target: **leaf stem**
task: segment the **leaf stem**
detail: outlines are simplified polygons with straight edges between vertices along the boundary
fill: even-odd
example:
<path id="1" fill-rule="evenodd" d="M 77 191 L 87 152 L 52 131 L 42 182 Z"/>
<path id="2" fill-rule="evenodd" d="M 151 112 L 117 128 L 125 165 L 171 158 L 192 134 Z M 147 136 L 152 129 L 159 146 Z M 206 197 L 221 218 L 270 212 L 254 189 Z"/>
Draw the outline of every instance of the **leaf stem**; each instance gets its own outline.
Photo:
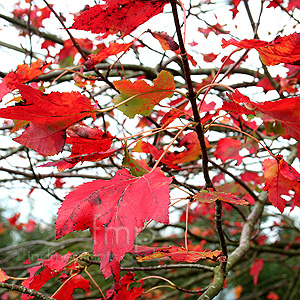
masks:
<path id="1" fill-rule="evenodd" d="M 85 267 L 84 270 L 85 272 L 97 288 L 100 292 L 104 300 L 106 300 L 106 298 L 103 292 L 99 286 L 95 281 L 94 279 L 87 270 L 87 267 Z"/>

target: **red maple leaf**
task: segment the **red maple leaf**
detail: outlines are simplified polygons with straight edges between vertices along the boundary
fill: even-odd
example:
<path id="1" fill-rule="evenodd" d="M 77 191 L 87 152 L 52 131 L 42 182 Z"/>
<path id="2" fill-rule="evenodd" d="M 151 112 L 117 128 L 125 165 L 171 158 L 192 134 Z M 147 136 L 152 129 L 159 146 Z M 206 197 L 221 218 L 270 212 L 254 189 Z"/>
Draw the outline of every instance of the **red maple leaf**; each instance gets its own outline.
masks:
<path id="1" fill-rule="evenodd" d="M 151 154 L 154 158 L 154 159 L 158 160 L 164 151 L 163 149 L 159 149 L 149 143 L 141 141 L 138 141 L 136 145 L 133 150 L 135 152 L 147 153 Z M 176 170 L 180 169 L 177 164 L 175 164 L 170 160 L 168 159 L 166 155 L 159 161 L 164 164 L 169 168 L 172 169 L 176 169 Z"/>
<path id="2" fill-rule="evenodd" d="M 12 90 L 16 88 L 15 85 L 17 83 L 24 83 L 33 79 L 41 75 L 45 69 L 49 66 L 50 63 L 44 63 L 39 59 L 38 59 L 30 65 L 30 66 L 26 64 L 20 65 L 17 67 L 16 71 L 13 71 L 7 74 L 0 85 L 0 101 L 2 100 L 3 96 L 4 96 Z"/>
<path id="3" fill-rule="evenodd" d="M 143 293 L 144 289 L 142 288 L 143 282 L 143 281 L 140 282 L 140 286 L 138 286 L 130 287 L 131 284 L 136 282 L 136 280 L 134 280 L 135 275 L 136 274 L 132 272 L 128 272 L 127 274 L 120 279 L 120 284 L 119 284 L 112 288 L 107 291 L 107 300 L 113 300 L 111 299 L 118 300 L 134 300 L 141 296 Z"/>
<path id="4" fill-rule="evenodd" d="M 180 152 L 176 151 L 171 153 L 167 153 L 166 158 L 166 159 L 170 161 L 174 164 L 180 164 L 188 162 L 197 160 L 200 158 L 201 154 L 201 149 L 199 141 L 196 133 L 194 132 L 190 132 L 185 135 L 180 142 L 176 146 L 180 148 L 185 146 L 185 150 Z M 207 139 L 205 138 L 206 145 L 208 148 L 209 144 L 209 143 Z"/>
<path id="5" fill-rule="evenodd" d="M 62 273 L 59 277 L 63 282 L 64 283 L 59 290 L 53 297 L 54 299 L 61 300 L 71 300 L 75 299 L 72 296 L 72 295 L 75 289 L 79 288 L 85 291 L 89 291 L 90 289 L 90 284 L 89 280 L 83 278 L 80 274 L 76 275 L 73 277 L 71 277 L 64 273 Z"/>
<path id="6" fill-rule="evenodd" d="M 99 152 L 86 155 L 73 156 L 68 158 L 65 158 L 55 162 L 50 162 L 43 165 L 40 165 L 40 167 L 52 167 L 50 166 L 57 167 L 58 172 L 59 171 L 63 171 L 69 168 L 73 168 L 74 166 L 80 162 L 89 161 L 95 162 L 109 157 L 119 149 L 110 149 L 104 152 Z"/>
<path id="7" fill-rule="evenodd" d="M 108 46 L 110 47 L 104 47 L 106 48 L 100 50 L 97 54 L 91 54 L 88 56 L 88 60 L 83 64 L 89 69 L 92 68 L 94 66 L 110 56 L 115 55 L 121 52 L 125 52 L 133 45 L 134 41 L 133 42 L 127 43 L 126 44 L 112 43 Z"/>
<path id="8" fill-rule="evenodd" d="M 239 198 L 230 193 L 220 192 L 215 191 L 211 189 L 207 189 L 209 190 L 203 190 L 193 196 L 194 199 L 203 203 L 211 203 L 217 200 L 220 200 L 224 202 L 240 205 L 244 205 L 245 206 L 249 204 L 248 201 Z"/>
<path id="9" fill-rule="evenodd" d="M 24 101 L 15 106 L 4 108 L 0 110 L 0 117 L 8 119 L 13 119 L 31 121 L 29 127 L 24 131 L 22 135 L 14 139 L 16 141 L 27 147 L 31 148 L 43 155 L 53 155 L 58 153 L 62 150 L 65 143 L 66 136 L 65 129 L 84 118 L 93 114 L 94 108 L 89 99 L 78 92 L 64 92 L 66 93 L 53 92 L 49 94 L 43 94 L 41 91 L 22 84 L 16 84 Z"/>
<path id="10" fill-rule="evenodd" d="M 179 46 L 174 40 L 173 38 L 169 36 L 166 32 L 151 32 L 150 30 L 150 32 L 153 36 L 155 38 L 158 40 L 162 47 L 165 51 L 170 50 L 172 51 L 181 59 L 180 51 Z M 190 61 L 194 67 L 197 66 L 197 62 L 194 60 L 192 56 L 187 53 L 186 54 L 189 61 L 190 59 Z"/>
<path id="11" fill-rule="evenodd" d="M 22 285 L 27 288 L 36 290 L 37 291 L 47 282 L 51 279 L 59 275 L 59 274 L 65 267 L 68 262 L 70 257 L 73 254 L 69 252 L 63 256 L 58 253 L 53 254 L 49 259 L 41 260 L 40 258 L 39 260 L 43 261 L 42 265 L 33 267 L 28 269 L 30 276 L 23 281 Z M 22 294 L 22 300 L 25 300 L 33 298 L 33 296 Z M 43 268 L 41 272 L 37 275 L 34 275 L 42 268 Z"/>
<path id="12" fill-rule="evenodd" d="M 208 62 L 212 62 L 219 56 L 213 53 L 208 53 L 210 54 L 202 54 L 203 56 L 204 61 L 210 63 Z"/>
<path id="13" fill-rule="evenodd" d="M 243 159 L 239 154 L 240 149 L 241 151 L 242 145 L 241 141 L 231 138 L 227 137 L 220 139 L 217 143 L 217 147 L 215 151 L 214 156 L 221 159 L 223 163 L 229 159 L 233 159 L 237 160 L 237 165 L 239 165 L 242 161 Z"/>
<path id="14" fill-rule="evenodd" d="M 254 285 L 257 285 L 258 279 L 259 274 L 263 268 L 264 262 L 264 260 L 262 259 L 256 259 L 253 264 L 250 270 L 250 275 L 254 277 L 253 278 Z"/>
<path id="15" fill-rule="evenodd" d="M 280 300 L 280 298 L 274 291 L 270 291 L 268 295 L 267 294 L 266 299 L 271 300 Z"/>
<path id="16" fill-rule="evenodd" d="M 169 185 L 172 179 L 166 177 L 158 168 L 140 177 L 133 177 L 125 168 L 116 173 L 113 179 L 109 180 L 96 180 L 82 185 L 76 188 L 76 190 L 67 195 L 58 212 L 58 216 L 56 224 L 56 236 L 59 238 L 73 231 L 85 230 L 89 228 L 94 240 L 94 244 L 93 251 L 96 256 L 100 256 L 101 260 L 101 268 L 106 277 L 110 276 L 118 264 L 123 258 L 126 252 L 131 251 L 135 238 L 142 228 L 145 221 L 152 219 L 166 224 L 169 222 L 168 211 L 168 206 L 170 202 L 169 191 Z"/>
<path id="17" fill-rule="evenodd" d="M 166 127 L 170 124 L 175 120 L 181 116 L 185 115 L 186 114 L 182 111 L 176 108 L 173 108 L 173 109 L 166 113 L 161 120 L 162 127 Z"/>
<path id="18" fill-rule="evenodd" d="M 150 247 L 144 246 L 136 246 L 134 252 L 135 255 L 137 255 L 137 260 L 140 262 L 153 259 L 169 256 L 172 260 L 182 262 L 187 262 L 191 263 L 196 262 L 201 259 L 209 259 L 216 260 L 219 255 L 222 254 L 220 250 L 211 251 L 203 250 L 201 245 L 194 246 L 190 246 L 190 250 L 183 247 L 172 246 L 157 248 Z"/>
<path id="19" fill-rule="evenodd" d="M 108 132 L 104 132 L 96 127 L 92 128 L 82 125 L 78 125 L 76 126 L 72 126 L 66 130 L 69 136 L 66 140 L 66 143 L 72 144 L 72 151 L 71 155 L 67 158 L 60 160 L 56 162 L 50 162 L 40 166 L 41 167 L 46 167 L 55 166 L 60 171 L 70 168 L 74 167 L 77 163 L 87 161 L 97 161 L 101 160 L 110 156 L 118 150 L 116 149 L 109 149 L 112 143 L 113 136 Z"/>
<path id="20" fill-rule="evenodd" d="M 102 152 L 106 151 L 111 147 L 113 136 L 108 132 L 104 132 L 96 127 L 92 128 L 82 125 L 77 125 L 67 129 L 67 133 L 69 136 L 65 142 L 72 145 L 72 152 L 71 157 L 81 155 L 89 154 L 97 152 Z"/>
<path id="21" fill-rule="evenodd" d="M 64 41 L 64 45 L 63 47 L 57 55 L 57 60 L 59 64 L 61 67 L 65 67 L 72 64 L 75 56 L 78 52 L 77 48 L 74 46 L 74 42 L 70 39 L 68 39 Z M 85 38 L 86 39 L 75 39 L 77 44 L 79 45 L 81 49 L 86 50 L 92 50 L 93 46 L 93 42 L 89 39 Z"/>
<path id="22" fill-rule="evenodd" d="M 279 209 L 282 214 L 286 205 L 286 201 L 280 196 L 287 195 L 291 196 L 289 191 L 293 190 L 295 193 L 293 197 L 294 204 L 297 206 L 300 206 L 300 175 L 294 168 L 290 166 L 280 156 L 276 159 L 267 159 L 263 161 L 263 167 L 264 175 L 266 179 L 264 190 L 268 191 L 269 200 L 273 205 Z"/>
<path id="23" fill-rule="evenodd" d="M 246 40 L 238 41 L 234 39 L 231 39 L 227 41 L 223 39 L 222 41 L 223 43 L 222 47 L 224 48 L 230 45 L 234 45 L 240 48 L 251 49 L 255 49 L 259 52 L 262 62 L 266 65 L 275 65 L 281 63 L 285 63 L 299 65 L 300 63 L 300 49 L 299 45 L 300 41 L 300 33 L 294 33 L 288 36 L 278 37 L 273 40 L 274 41 L 269 42 L 258 40 Z"/>
<path id="24" fill-rule="evenodd" d="M 253 110 L 257 110 L 271 117 L 271 118 L 281 122 L 287 133 L 297 140 L 300 140 L 300 113 L 299 98 L 295 97 L 282 99 L 275 101 L 267 101 L 261 104 L 256 103 L 252 102 L 249 98 L 243 95 L 237 90 L 232 94 L 231 99 L 237 103 L 242 103 L 248 108 Z"/>
<path id="25" fill-rule="evenodd" d="M 130 33 L 140 25 L 144 23 L 154 16 L 162 12 L 167 1 L 152 1 L 146 2 L 142 0 L 138 0 L 134 1 L 130 0 L 106 0 L 107 5 L 96 5 L 85 11 L 76 18 L 72 27 L 72 29 L 76 29 L 90 31 L 94 33 L 105 33 L 109 32 L 114 34 L 120 32 L 123 37 Z"/>

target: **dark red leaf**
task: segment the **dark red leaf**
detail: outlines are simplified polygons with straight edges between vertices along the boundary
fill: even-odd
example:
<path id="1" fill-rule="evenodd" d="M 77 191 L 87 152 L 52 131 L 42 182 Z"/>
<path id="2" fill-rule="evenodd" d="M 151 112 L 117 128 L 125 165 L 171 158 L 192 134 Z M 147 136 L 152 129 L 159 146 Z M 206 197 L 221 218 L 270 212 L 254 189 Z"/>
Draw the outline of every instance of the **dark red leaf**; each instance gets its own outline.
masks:
<path id="1" fill-rule="evenodd" d="M 220 158 L 221 159 L 223 163 L 229 159 L 233 159 L 237 160 L 237 165 L 239 165 L 242 161 L 243 159 L 239 154 L 240 149 L 241 151 L 242 145 L 241 141 L 231 138 L 227 137 L 220 139 L 217 143 L 217 147 L 214 154 L 216 158 Z"/>
<path id="2" fill-rule="evenodd" d="M 264 175 L 266 179 L 264 190 L 268 191 L 269 200 L 273 205 L 279 209 L 282 214 L 286 205 L 286 200 L 281 197 L 283 195 L 287 195 L 291 196 L 289 191 L 293 190 L 295 193 L 293 197 L 293 201 L 296 206 L 300 206 L 300 175 L 294 168 L 290 166 L 280 157 L 277 159 L 267 159 L 263 161 L 263 167 Z"/>
<path id="3" fill-rule="evenodd" d="M 102 61 L 110 56 L 115 55 L 121 52 L 126 52 L 132 46 L 134 42 L 124 44 L 120 44 L 115 42 L 110 44 L 109 47 L 105 47 L 105 48 L 100 50 L 97 54 L 91 54 L 88 56 L 88 60 L 84 62 L 84 65 L 89 69 L 91 68 Z"/>
<path id="4" fill-rule="evenodd" d="M 76 29 L 90 31 L 94 33 L 104 33 L 109 32 L 114 34 L 120 32 L 123 37 L 130 33 L 140 25 L 144 23 L 154 16 L 162 12 L 167 1 L 151 1 L 147 2 L 140 0 L 133 1 L 129 0 L 107 0 L 105 5 L 96 5 L 85 11 L 76 18 L 72 27 L 72 29 Z"/>
<path id="5" fill-rule="evenodd" d="M 41 91 L 22 84 L 14 84 L 19 90 L 23 100 L 20 105 L 4 108 L 0 110 L 0 117 L 9 119 L 13 119 L 31 121 L 29 126 L 20 137 L 15 138 L 16 141 L 27 147 L 31 148 L 44 155 L 53 155 L 62 151 L 66 138 L 65 129 L 84 118 L 92 115 L 95 108 L 87 97 L 77 92 L 64 92 L 66 93 L 53 92 L 49 94 L 43 94 Z"/>
<path id="6" fill-rule="evenodd" d="M 56 236 L 59 238 L 73 231 L 85 230 L 89 228 L 94 240 L 94 255 L 101 257 L 101 268 L 106 277 L 110 276 L 114 268 L 114 264 L 119 263 L 123 258 L 126 252 L 131 251 L 136 236 L 141 230 L 145 221 L 152 219 L 166 224 L 169 222 L 168 211 L 168 206 L 170 202 L 169 191 L 169 185 L 172 179 L 166 177 L 158 168 L 151 172 L 140 177 L 133 177 L 126 169 L 117 172 L 114 178 L 110 180 L 98 180 L 84 184 L 76 188 L 76 190 L 67 195 L 58 212 L 58 216 L 56 224 Z"/>
<path id="7" fill-rule="evenodd" d="M 90 289 L 90 284 L 89 280 L 85 279 L 79 274 L 75 276 L 70 278 L 69 276 L 63 273 L 60 277 L 60 279 L 63 279 L 64 283 L 61 288 L 53 297 L 58 300 L 71 300 L 75 299 L 72 296 L 72 295 L 75 289 L 79 288 L 85 291 L 89 291 Z"/>
<path id="8" fill-rule="evenodd" d="M 257 40 L 244 40 L 239 42 L 234 39 L 231 39 L 227 41 L 223 39 L 223 43 L 222 47 L 224 48 L 230 45 L 234 45 L 240 48 L 251 49 L 255 49 L 259 52 L 262 62 L 266 65 L 275 65 L 281 63 L 295 64 L 298 65 L 300 64 L 300 33 L 294 33 L 287 36 L 280 37 L 275 38 L 272 42 L 268 42 Z"/>
<path id="9" fill-rule="evenodd" d="M 140 286 L 130 287 L 130 284 L 137 282 L 134 280 L 135 274 L 129 271 L 126 275 L 121 278 L 120 283 L 118 286 L 107 291 L 107 300 L 112 300 L 110 299 L 117 300 L 134 300 L 141 296 L 143 293 L 144 289 L 142 288 L 143 282 L 140 282 Z"/>
<path id="10" fill-rule="evenodd" d="M 258 279 L 259 274 L 263 268 L 264 262 L 264 260 L 262 259 L 256 259 L 253 264 L 250 270 L 250 275 L 254 277 L 253 278 L 254 285 L 257 285 Z"/>

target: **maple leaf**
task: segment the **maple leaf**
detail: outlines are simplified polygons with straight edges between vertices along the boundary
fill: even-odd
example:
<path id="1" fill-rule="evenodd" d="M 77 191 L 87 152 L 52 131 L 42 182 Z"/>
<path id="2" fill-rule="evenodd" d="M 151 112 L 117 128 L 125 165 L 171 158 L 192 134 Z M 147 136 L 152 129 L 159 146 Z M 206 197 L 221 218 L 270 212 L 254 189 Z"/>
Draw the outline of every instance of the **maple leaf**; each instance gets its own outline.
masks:
<path id="1" fill-rule="evenodd" d="M 153 32 L 149 30 L 149 31 L 153 36 L 155 38 L 158 40 L 162 47 L 165 51 L 170 50 L 172 51 L 181 59 L 180 51 L 179 46 L 174 40 L 173 38 L 169 36 L 166 32 Z M 190 61 L 194 67 L 197 66 L 197 63 L 190 54 L 186 53 L 188 60 L 190 60 Z"/>
<path id="2" fill-rule="evenodd" d="M 212 62 L 219 56 L 213 53 L 208 53 L 210 54 L 202 54 L 203 56 L 204 61 L 210 63 L 208 62 Z"/>
<path id="3" fill-rule="evenodd" d="M 65 267 L 68 262 L 70 257 L 73 254 L 69 252 L 62 256 L 58 253 L 53 254 L 49 259 L 41 260 L 43 261 L 42 265 L 33 267 L 28 269 L 30 276 L 22 282 L 22 286 L 27 287 L 25 288 L 33 289 L 37 291 L 47 282 L 51 279 L 59 275 L 59 274 Z M 22 300 L 27 300 L 33 298 L 33 296 L 22 294 Z M 35 275 L 42 267 L 43 269 L 39 274 Z"/>
<path id="4" fill-rule="evenodd" d="M 73 295 L 74 290 L 79 288 L 85 291 L 89 291 L 90 289 L 90 284 L 89 280 L 83 278 L 80 274 L 73 276 L 75 277 L 70 277 L 66 274 L 64 273 L 59 276 L 59 277 L 63 282 L 64 283 L 59 290 L 53 297 L 54 299 L 61 300 L 73 300 L 72 293 Z"/>
<path id="5" fill-rule="evenodd" d="M 152 155 L 156 160 L 158 160 L 164 151 L 163 149 L 159 149 L 149 143 L 141 141 L 138 141 L 136 145 L 133 150 L 135 152 L 148 153 Z M 179 167 L 170 160 L 168 159 L 166 155 L 159 161 L 164 164 L 169 168 L 172 169 L 176 169 L 176 170 L 180 169 Z"/>
<path id="6" fill-rule="evenodd" d="M 173 122 L 173 121 L 181 116 L 185 115 L 186 114 L 182 111 L 176 108 L 173 108 L 173 109 L 166 113 L 161 120 L 162 127 L 166 127 Z"/>
<path id="7" fill-rule="evenodd" d="M 60 52 L 57 55 L 57 59 L 60 66 L 61 67 L 65 67 L 69 66 L 73 64 L 74 58 L 75 56 L 78 52 L 77 48 L 74 45 L 74 43 L 72 39 L 68 39 L 64 41 L 64 45 Z M 93 47 L 93 42 L 89 39 L 85 38 L 87 39 L 75 39 L 76 43 L 78 44 L 81 49 L 91 51 Z M 81 59 L 81 63 L 85 60 Z"/>
<path id="8" fill-rule="evenodd" d="M 84 125 L 79 125 L 75 126 L 72 126 L 66 130 L 69 136 L 66 140 L 66 143 L 72 144 L 72 151 L 71 155 L 67 158 L 60 160 L 56 162 L 50 162 L 39 166 L 42 167 L 48 167 L 52 166 L 57 167 L 58 171 L 63 171 L 66 169 L 74 167 L 77 163 L 87 161 L 98 161 L 109 157 L 118 150 L 116 149 L 109 149 L 112 143 L 113 136 L 108 132 L 104 132 L 96 127 L 90 128 Z"/>
<path id="9" fill-rule="evenodd" d="M 266 65 L 275 65 L 281 63 L 286 63 L 290 64 L 299 65 L 300 63 L 300 49 L 299 45 L 300 41 L 300 33 L 294 33 L 288 36 L 278 37 L 273 40 L 274 41 L 269 42 L 258 40 L 250 40 L 246 39 L 239 42 L 234 39 L 231 39 L 227 41 L 223 39 L 222 42 L 223 42 L 222 47 L 224 48 L 230 45 L 234 45 L 240 48 L 251 49 L 255 49 L 259 52 L 262 62 Z"/>
<path id="10" fill-rule="evenodd" d="M 117 300 L 134 300 L 141 296 L 142 295 L 144 290 L 142 287 L 143 283 L 141 280 L 140 285 L 141 286 L 135 286 L 130 288 L 130 284 L 135 283 L 134 276 L 135 278 L 135 273 L 131 272 L 128 272 L 127 274 L 120 279 L 120 283 L 117 287 L 109 289 L 107 293 L 108 300 L 112 299 Z"/>
<path id="11" fill-rule="evenodd" d="M 91 68 L 102 61 L 110 56 L 115 55 L 121 52 L 125 52 L 133 45 L 134 41 L 133 42 L 127 43 L 126 44 L 112 43 L 108 46 L 110 47 L 104 47 L 106 48 L 100 50 L 97 54 L 91 54 L 88 56 L 88 60 L 84 62 L 84 65 L 89 69 Z"/>
<path id="12" fill-rule="evenodd" d="M 221 159 L 223 163 L 227 160 L 229 159 L 233 159 L 237 160 L 237 165 L 239 165 L 242 161 L 243 159 L 239 154 L 240 149 L 241 151 L 242 145 L 241 141 L 231 138 L 227 137 L 220 139 L 217 143 L 217 147 L 215 151 L 214 156 Z"/>
<path id="13" fill-rule="evenodd" d="M 221 251 L 219 250 L 212 251 L 202 250 L 202 246 L 191 246 L 191 249 L 187 249 L 183 247 L 172 246 L 157 248 L 150 247 L 144 246 L 136 246 L 134 252 L 135 255 L 137 255 L 137 260 L 140 262 L 163 257 L 167 256 L 171 258 L 172 260 L 182 262 L 187 262 L 191 263 L 196 262 L 201 259 L 207 259 L 216 260 L 221 253 Z"/>
<path id="14" fill-rule="evenodd" d="M 281 156 L 278 156 L 277 159 L 267 159 L 263 161 L 263 168 L 264 176 L 266 179 L 264 190 L 267 190 L 268 192 L 269 201 L 282 212 L 286 206 L 286 201 L 280 195 L 290 195 L 288 192 L 292 190 L 295 192 L 293 199 L 295 205 L 300 207 L 300 175 L 294 168 L 290 166 L 283 160 Z"/>
<path id="15" fill-rule="evenodd" d="M 173 97 L 173 91 L 175 88 L 174 76 L 166 71 L 161 71 L 153 82 L 153 86 L 148 85 L 144 80 L 138 80 L 133 83 L 128 80 L 115 81 L 114 84 L 116 88 L 120 91 L 120 95 L 117 96 L 112 100 L 115 105 L 120 103 L 132 97 L 132 99 L 118 107 L 124 114 L 130 118 L 133 118 L 136 114 L 140 114 L 144 116 L 150 115 L 155 105 L 156 105 L 162 100 L 168 97 Z"/>
<path id="16" fill-rule="evenodd" d="M 123 37 L 130 33 L 140 25 L 144 23 L 154 16 L 162 12 L 164 7 L 168 2 L 163 0 L 161 1 L 154 1 L 146 2 L 142 0 L 106 0 L 107 5 L 96 5 L 88 9 L 79 15 L 75 20 L 71 28 L 76 29 L 90 31 L 94 33 L 104 33 L 108 32 L 114 34 L 120 32 Z"/>
<path id="17" fill-rule="evenodd" d="M 300 113 L 299 98 L 295 97 L 282 99 L 275 101 L 267 101 L 261 104 L 256 103 L 252 102 L 249 98 L 243 95 L 236 90 L 232 95 L 231 99 L 236 102 L 244 104 L 248 108 L 253 110 L 257 110 L 271 117 L 271 118 L 281 122 L 287 133 L 300 142 Z"/>
<path id="18" fill-rule="evenodd" d="M 24 83 L 33 79 L 41 75 L 46 68 L 51 64 L 49 63 L 44 63 L 39 59 L 38 59 L 30 65 L 30 66 L 26 64 L 20 65 L 17 68 L 15 72 L 13 71 L 7 74 L 0 85 L 0 101 L 2 100 L 3 96 L 4 96 L 12 90 L 16 88 L 15 85 L 17 83 Z"/>
<path id="19" fill-rule="evenodd" d="M 22 102 L 18 105 L 1 109 L 0 112 L 0 117 L 8 119 L 13 119 L 31 121 L 29 127 L 18 137 L 14 139 L 16 141 L 27 147 L 31 148 L 43 155 L 53 155 L 58 153 L 62 150 L 65 143 L 66 136 L 65 129 L 84 118 L 92 115 L 95 108 L 87 97 L 77 92 L 67 92 L 61 93 L 57 92 L 53 92 L 49 94 L 44 94 L 39 90 L 34 89 L 28 86 L 20 84 L 16 84 L 24 102 Z"/>
<path id="20" fill-rule="evenodd" d="M 180 164 L 192 161 L 198 160 L 201 156 L 201 149 L 197 134 L 195 132 L 191 132 L 186 134 L 178 144 L 177 147 L 184 147 L 187 149 L 185 150 L 180 152 L 176 151 L 172 153 L 167 153 L 166 158 L 166 159 L 170 161 L 174 164 Z M 205 137 L 206 146 L 209 147 L 209 143 L 207 139 Z"/>
<path id="21" fill-rule="evenodd" d="M 172 179 L 166 177 L 158 168 L 140 177 L 133 177 L 125 168 L 116 173 L 113 179 L 109 180 L 96 180 L 77 187 L 74 191 L 67 195 L 58 212 L 58 217 L 56 223 L 56 237 L 59 238 L 73 231 L 85 230 L 89 228 L 94 240 L 94 244 L 93 251 L 95 256 L 100 256 L 101 260 L 101 268 L 106 278 L 110 276 L 116 266 L 123 258 L 126 252 L 131 251 L 135 238 L 142 228 L 145 222 L 151 219 L 166 224 L 169 222 L 168 211 L 168 206 L 170 202 L 169 191 L 169 185 Z"/>
<path id="22" fill-rule="evenodd" d="M 70 157 L 75 156 L 94 153 L 97 152 L 103 152 L 108 150 L 111 147 L 112 139 L 116 136 L 112 136 L 109 132 L 104 132 L 97 127 L 91 128 L 87 126 L 83 125 L 77 125 L 67 129 L 67 133 L 69 136 L 65 142 L 72 145 L 72 152 Z"/>
<path id="23" fill-rule="evenodd" d="M 9 278 L 5 272 L 0 268 L 0 282 L 4 282 L 9 279 Z"/>
<path id="24" fill-rule="evenodd" d="M 264 260 L 262 259 L 256 259 L 253 264 L 250 270 L 250 275 L 254 277 L 253 278 L 254 285 L 257 285 L 258 279 L 259 274 L 263 268 L 264 262 Z"/>
<path id="25" fill-rule="evenodd" d="M 194 199 L 203 203 L 211 203 L 217 200 L 220 200 L 224 202 L 240 205 L 244 205 L 245 206 L 249 204 L 248 201 L 239 198 L 230 193 L 220 192 L 215 191 L 211 189 L 207 190 L 203 190 L 200 192 L 194 195 L 193 198 Z"/>
<path id="26" fill-rule="evenodd" d="M 117 149 L 109 149 L 108 151 L 102 152 L 94 153 L 86 155 L 73 156 L 68 158 L 65 158 L 55 162 L 49 162 L 38 167 L 57 167 L 58 172 L 59 171 L 63 171 L 69 168 L 73 168 L 74 166 L 80 162 L 89 161 L 95 162 L 109 157 L 117 151 L 119 150 Z"/>

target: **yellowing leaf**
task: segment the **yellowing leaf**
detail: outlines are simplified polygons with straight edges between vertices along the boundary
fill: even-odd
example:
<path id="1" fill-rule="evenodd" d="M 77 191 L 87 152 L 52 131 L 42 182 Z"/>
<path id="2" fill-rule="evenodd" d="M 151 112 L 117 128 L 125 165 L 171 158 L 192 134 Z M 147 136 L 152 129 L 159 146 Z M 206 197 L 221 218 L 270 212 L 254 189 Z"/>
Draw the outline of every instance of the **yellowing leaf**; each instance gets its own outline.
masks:
<path id="1" fill-rule="evenodd" d="M 128 80 L 123 80 L 114 82 L 115 87 L 120 91 L 120 95 L 116 96 L 113 100 L 113 104 L 118 104 L 132 97 L 133 98 L 124 103 L 117 108 L 122 111 L 124 114 L 130 118 L 133 118 L 136 114 L 140 114 L 144 116 L 150 115 L 155 105 L 156 105 L 162 100 L 168 97 L 172 97 L 175 86 L 174 79 L 173 75 L 165 71 L 161 71 L 153 83 L 153 86 L 148 85 L 144 80 L 138 80 L 133 83 Z"/>

